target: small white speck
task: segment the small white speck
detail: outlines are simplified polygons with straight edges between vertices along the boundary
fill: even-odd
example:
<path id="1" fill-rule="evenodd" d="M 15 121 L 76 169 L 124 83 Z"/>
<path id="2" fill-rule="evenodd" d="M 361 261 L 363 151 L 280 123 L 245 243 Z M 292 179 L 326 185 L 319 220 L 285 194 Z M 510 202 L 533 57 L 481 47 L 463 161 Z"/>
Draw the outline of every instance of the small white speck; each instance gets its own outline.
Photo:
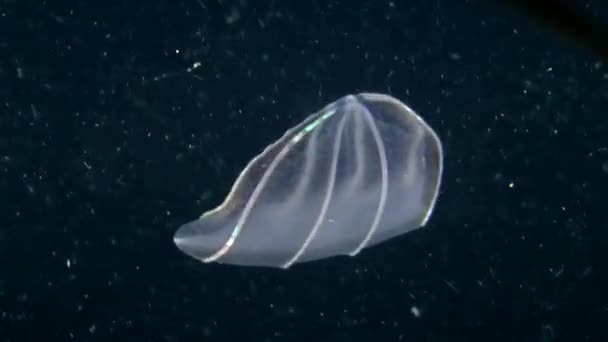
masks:
<path id="1" fill-rule="evenodd" d="M 229 24 L 233 24 L 239 20 L 240 18 L 240 14 L 238 9 L 233 7 L 229 15 L 225 17 L 226 23 Z"/>
<path id="2" fill-rule="evenodd" d="M 413 316 L 417 318 L 420 317 L 421 313 L 421 312 L 419 308 L 415 306 L 412 306 L 411 308 L 411 312 Z"/>
<path id="3" fill-rule="evenodd" d="M 454 52 L 450 52 L 449 55 L 450 59 L 454 60 L 456 61 L 461 60 L 461 55 L 458 53 Z"/>
<path id="4" fill-rule="evenodd" d="M 67 268 L 71 268 L 71 260 L 68 258 L 66 261 L 66 266 Z"/>

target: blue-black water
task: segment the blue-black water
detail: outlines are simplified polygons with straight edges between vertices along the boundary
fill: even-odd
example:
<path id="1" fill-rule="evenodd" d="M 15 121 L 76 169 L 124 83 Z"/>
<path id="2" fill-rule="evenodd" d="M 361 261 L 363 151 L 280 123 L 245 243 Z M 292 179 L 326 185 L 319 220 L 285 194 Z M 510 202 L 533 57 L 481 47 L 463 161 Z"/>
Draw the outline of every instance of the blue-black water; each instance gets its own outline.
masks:
<path id="1" fill-rule="evenodd" d="M 608 224 L 605 201 L 608 182 L 608 66 L 600 58 L 521 17 L 485 1 L 160 1 L 86 2 L 0 1 L 0 341 L 493 341 L 606 341 L 608 316 Z M 171 241 L 176 228 L 220 203 L 248 159 L 312 112 L 343 95 L 364 91 L 387 93 L 408 103 L 436 130 L 445 148 L 445 170 L 439 200 L 428 226 L 350 258 L 336 258 L 298 266 L 286 271 L 202 264 L 180 253 Z M 596 18 L 606 18 L 608 8 L 594 1 L 592 10 Z"/>

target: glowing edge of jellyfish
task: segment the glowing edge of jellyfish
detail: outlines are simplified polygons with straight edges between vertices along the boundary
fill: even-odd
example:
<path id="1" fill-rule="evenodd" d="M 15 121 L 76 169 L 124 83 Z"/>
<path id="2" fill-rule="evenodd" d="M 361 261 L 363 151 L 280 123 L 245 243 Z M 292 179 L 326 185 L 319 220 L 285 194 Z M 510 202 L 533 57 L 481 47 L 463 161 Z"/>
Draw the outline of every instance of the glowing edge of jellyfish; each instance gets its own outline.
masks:
<path id="1" fill-rule="evenodd" d="M 325 218 L 333 192 L 335 186 L 335 182 L 338 160 L 338 155 L 340 148 L 339 144 L 340 144 L 346 120 L 346 116 L 343 115 L 339 123 L 338 130 L 332 149 L 333 155 L 329 177 L 327 190 L 323 200 L 321 210 L 312 228 L 308 234 L 305 240 L 293 256 L 280 267 L 285 269 L 288 268 L 299 259 L 306 250 L 321 226 Z"/>
<path id="2" fill-rule="evenodd" d="M 227 253 L 234 243 L 237 237 L 240 233 L 244 224 L 248 217 L 250 212 L 258 198 L 268 179 L 278 164 L 288 152 L 294 144 L 298 143 L 306 134 L 310 132 L 324 121 L 335 114 L 336 109 L 332 108 L 311 123 L 306 126 L 291 139 L 281 150 L 276 156 L 266 170 L 250 197 L 239 219 L 226 243 L 216 252 L 210 256 L 201 259 L 203 262 L 208 263 L 216 260 Z"/>
<path id="3" fill-rule="evenodd" d="M 386 152 L 382 138 L 372 116 L 364 106 L 364 117 L 368 124 L 374 138 L 380 159 L 381 167 L 381 193 L 380 198 L 374 219 L 367 234 L 357 247 L 349 253 L 349 256 L 354 256 L 360 252 L 369 242 L 373 235 L 376 231 L 383 214 L 387 198 L 388 184 L 388 162 L 386 156 Z"/>
<path id="4" fill-rule="evenodd" d="M 366 235 L 357 246 L 347 255 L 354 256 L 360 252 L 369 242 L 376 231 L 383 214 L 387 198 L 388 184 L 388 163 L 384 144 L 373 118 L 365 106 L 361 106 L 364 108 L 362 112 L 365 120 L 371 130 L 375 141 L 379 156 L 381 165 L 381 191 L 380 198 L 373 221 Z M 289 268 L 305 251 L 316 234 L 322 223 L 328 208 L 330 198 L 332 197 L 338 158 L 337 155 L 345 121 L 344 116 L 339 124 L 338 132 L 333 146 L 334 156 L 332 162 L 328 190 L 326 193 L 319 216 L 313 227 L 309 233 L 305 241 L 300 248 L 287 262 L 282 265 L 282 268 Z"/>

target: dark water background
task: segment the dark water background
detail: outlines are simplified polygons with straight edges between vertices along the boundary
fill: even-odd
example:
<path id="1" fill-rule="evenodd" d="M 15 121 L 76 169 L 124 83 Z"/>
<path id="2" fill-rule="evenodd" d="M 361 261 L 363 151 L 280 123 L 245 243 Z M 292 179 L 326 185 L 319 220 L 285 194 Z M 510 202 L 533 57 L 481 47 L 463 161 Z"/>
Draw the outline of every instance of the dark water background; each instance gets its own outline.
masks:
<path id="1" fill-rule="evenodd" d="M 608 64 L 489 1 L 211 1 L 201 0 L 101 1 L 0 1 L 0 9 L 0 341 L 582 341 L 608 341 L 608 225 L 606 199 L 608 187 Z M 336 258 L 283 271 L 201 264 L 180 253 L 171 242 L 174 229 L 218 204 L 249 159 L 307 115 L 343 95 L 363 91 L 387 92 L 409 104 L 435 128 L 445 144 L 445 184 L 428 227 L 368 250 L 354 258 Z M 588 1 L 596 17 L 608 16 L 608 8 L 598 1 Z"/>

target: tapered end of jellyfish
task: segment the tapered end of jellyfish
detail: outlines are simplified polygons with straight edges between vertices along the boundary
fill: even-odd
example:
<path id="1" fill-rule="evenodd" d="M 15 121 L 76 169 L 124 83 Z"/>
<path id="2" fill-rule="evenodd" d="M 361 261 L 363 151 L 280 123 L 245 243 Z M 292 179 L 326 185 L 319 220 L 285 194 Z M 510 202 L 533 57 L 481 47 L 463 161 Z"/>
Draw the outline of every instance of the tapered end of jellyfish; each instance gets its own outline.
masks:
<path id="1" fill-rule="evenodd" d="M 173 239 L 173 241 L 176 246 L 181 250 L 183 250 L 183 246 L 187 243 L 187 239 L 181 233 L 180 234 L 181 230 L 179 230 L 174 234 Z"/>
<path id="2" fill-rule="evenodd" d="M 203 259 L 209 256 L 217 247 L 212 245 L 212 243 L 202 235 L 196 221 L 184 225 L 177 230 L 174 235 L 173 240 L 176 246 L 184 253 L 197 259 Z"/>

